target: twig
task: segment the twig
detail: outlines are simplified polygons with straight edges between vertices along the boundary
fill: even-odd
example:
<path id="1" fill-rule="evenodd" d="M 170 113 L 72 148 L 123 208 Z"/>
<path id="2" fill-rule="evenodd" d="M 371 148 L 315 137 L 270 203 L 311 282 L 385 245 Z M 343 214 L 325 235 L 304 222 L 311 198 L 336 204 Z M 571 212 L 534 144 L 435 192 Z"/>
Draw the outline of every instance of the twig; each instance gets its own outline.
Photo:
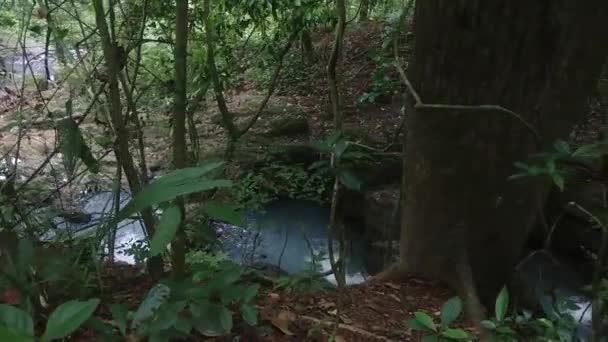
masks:
<path id="1" fill-rule="evenodd" d="M 367 340 L 369 339 L 373 339 L 387 342 L 391 342 L 396 341 L 384 336 L 378 335 L 363 329 L 354 326 L 341 323 L 338 323 L 338 328 L 360 335 Z M 328 322 L 309 316 L 300 316 L 301 319 L 311 322 L 315 324 L 327 326 L 333 326 L 333 323 Z"/>
<path id="2" fill-rule="evenodd" d="M 520 115 L 510 110 L 498 105 L 469 105 L 447 104 L 428 104 L 424 103 L 407 76 L 405 71 L 401 65 L 399 56 L 397 39 L 395 38 L 394 50 L 395 60 L 394 64 L 400 76 L 402 81 L 406 86 L 409 92 L 415 100 L 414 109 L 430 109 L 451 110 L 474 111 L 490 111 L 503 113 L 515 118 L 523 124 L 535 138 L 537 142 L 542 141 L 541 136 L 537 129 L 533 125 Z"/>
<path id="3" fill-rule="evenodd" d="M 282 259 L 284 255 L 285 250 L 286 250 L 289 234 L 289 230 L 287 229 L 285 229 L 285 237 L 283 245 L 281 252 L 279 256 L 278 264 L 279 270 L 281 267 Z"/>

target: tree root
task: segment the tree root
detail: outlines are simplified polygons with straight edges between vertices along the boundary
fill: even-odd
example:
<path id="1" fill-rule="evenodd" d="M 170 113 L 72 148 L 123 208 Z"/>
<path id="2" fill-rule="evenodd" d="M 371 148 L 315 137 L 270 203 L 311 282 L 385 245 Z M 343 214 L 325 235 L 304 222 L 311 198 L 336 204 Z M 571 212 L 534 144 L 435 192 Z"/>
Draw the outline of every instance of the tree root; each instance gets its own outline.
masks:
<path id="1" fill-rule="evenodd" d="M 398 263 L 394 263 L 383 271 L 372 277 L 369 281 L 372 282 L 385 282 L 390 281 L 401 280 L 405 278 L 407 274 L 406 270 L 401 267 Z"/>

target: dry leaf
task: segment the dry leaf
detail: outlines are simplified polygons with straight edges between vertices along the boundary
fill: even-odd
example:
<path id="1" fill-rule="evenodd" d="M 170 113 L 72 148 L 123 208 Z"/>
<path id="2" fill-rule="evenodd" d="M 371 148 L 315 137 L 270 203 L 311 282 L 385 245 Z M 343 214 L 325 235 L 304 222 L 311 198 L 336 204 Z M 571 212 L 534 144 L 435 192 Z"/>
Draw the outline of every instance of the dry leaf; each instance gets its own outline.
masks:
<path id="1" fill-rule="evenodd" d="M 280 311 L 278 315 L 270 320 L 273 326 L 274 326 L 286 335 L 291 336 L 294 334 L 288 328 L 290 322 L 295 319 L 295 314 L 289 311 L 283 310 L 281 311 Z"/>
<path id="2" fill-rule="evenodd" d="M 390 294 L 389 297 L 390 297 L 396 301 L 400 303 L 401 301 L 401 300 L 398 296 L 394 294 Z"/>
<path id="3" fill-rule="evenodd" d="M 402 288 L 398 285 L 393 283 L 387 282 L 386 285 L 388 287 L 396 290 L 400 290 Z"/>

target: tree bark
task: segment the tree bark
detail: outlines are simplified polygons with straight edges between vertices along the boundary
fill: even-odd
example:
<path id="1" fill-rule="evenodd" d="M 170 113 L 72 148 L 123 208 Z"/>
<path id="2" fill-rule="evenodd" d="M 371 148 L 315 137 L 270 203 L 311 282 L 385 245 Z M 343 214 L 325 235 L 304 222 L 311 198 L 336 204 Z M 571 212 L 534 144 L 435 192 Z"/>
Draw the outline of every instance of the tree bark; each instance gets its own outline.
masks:
<path id="1" fill-rule="evenodd" d="M 134 195 L 141 191 L 142 187 L 142 183 L 134 163 L 132 155 L 129 149 L 129 133 L 124 122 L 122 114 L 122 105 L 121 101 L 118 77 L 120 70 L 116 46 L 111 37 L 105 17 L 102 0 L 94 0 L 94 6 L 96 22 L 101 38 L 102 48 L 107 69 L 108 76 L 110 116 L 115 134 L 115 151 L 118 164 L 123 168 L 125 176 L 131 190 Z M 163 266 L 161 257 L 153 257 L 148 260 L 148 271 L 155 278 L 160 278 L 163 272 Z M 150 236 L 154 234 L 154 218 L 150 209 L 142 210 L 142 216 L 146 230 L 147 235 Z"/>
<path id="2" fill-rule="evenodd" d="M 187 49 L 188 27 L 188 0 L 176 0 L 176 28 L 175 51 L 175 89 L 174 110 L 173 133 L 173 164 L 176 169 L 185 168 L 187 163 L 186 126 L 187 96 Z M 179 279 L 183 277 L 185 270 L 185 245 L 186 239 L 185 232 L 182 224 L 178 230 L 172 245 L 173 269 L 174 277 Z M 180 209 L 183 218 L 185 214 L 185 207 L 183 198 L 177 198 L 176 203 Z"/>
<path id="3" fill-rule="evenodd" d="M 572 0 L 530 1 L 428 0 L 416 2 L 414 25 L 415 51 L 409 77 L 421 100 L 428 104 L 499 105 L 522 115 L 521 120 L 499 111 L 428 108 L 414 105 L 407 122 L 407 143 L 404 150 L 402 233 L 400 270 L 446 280 L 464 292 L 468 290 L 462 275 L 469 268 L 475 287 L 484 303 L 492 303 L 499 288 L 507 282 L 536 218 L 535 211 L 537 198 L 545 198 L 550 186 L 549 182 L 526 180 L 509 181 L 508 177 L 514 173 L 513 162 L 527 160 L 530 154 L 551 145 L 554 140 L 566 137 L 585 111 L 585 103 L 608 52 L 608 2 L 601 0 L 583 2 Z M 522 120 L 529 122 L 541 133 L 543 142 L 539 143 Z"/>

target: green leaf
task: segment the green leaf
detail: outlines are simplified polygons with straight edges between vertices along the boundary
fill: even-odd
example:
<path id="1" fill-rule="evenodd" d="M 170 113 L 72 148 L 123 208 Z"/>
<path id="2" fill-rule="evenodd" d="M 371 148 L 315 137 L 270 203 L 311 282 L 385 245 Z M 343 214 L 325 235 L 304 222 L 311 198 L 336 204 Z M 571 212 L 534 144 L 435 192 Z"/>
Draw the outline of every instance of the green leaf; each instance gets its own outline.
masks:
<path id="1" fill-rule="evenodd" d="M 96 298 L 84 302 L 75 300 L 65 302 L 55 309 L 48 319 L 45 331 L 42 338 L 42 341 L 49 341 L 55 339 L 60 339 L 66 337 L 75 331 L 92 316 L 100 302 L 100 300 Z"/>
<path id="2" fill-rule="evenodd" d="M 488 320 L 484 320 L 480 322 L 481 326 L 486 329 L 491 330 L 495 330 L 496 328 L 496 324 L 492 321 Z"/>
<path id="3" fill-rule="evenodd" d="M 178 317 L 178 318 L 174 325 L 175 329 L 180 332 L 184 334 L 188 335 L 191 333 L 192 329 L 192 323 L 190 319 L 187 319 L 182 317 Z"/>
<path id="4" fill-rule="evenodd" d="M 469 338 L 469 334 L 465 331 L 461 329 L 447 329 L 441 333 L 441 336 L 445 337 L 449 339 L 457 340 L 461 340 Z"/>
<path id="5" fill-rule="evenodd" d="M 195 167 L 176 170 L 165 175 L 148 185 L 131 200 L 118 214 L 114 219 L 114 222 L 119 222 L 124 219 L 151 206 L 170 201 L 180 196 L 222 187 L 228 187 L 232 185 L 231 181 L 227 180 L 218 180 L 203 178 L 203 176 L 220 167 L 224 163 L 217 162 Z"/>
<path id="6" fill-rule="evenodd" d="M 34 338 L 33 337 L 25 336 L 20 335 L 13 331 L 3 326 L 0 326 L 0 341 L 21 342 L 33 342 Z"/>
<path id="7" fill-rule="evenodd" d="M 416 319 L 415 318 L 411 318 L 408 322 L 408 327 L 409 325 L 410 329 L 417 331 L 422 331 L 431 332 L 432 330 L 425 326 Z"/>
<path id="8" fill-rule="evenodd" d="M 516 334 L 514 330 L 507 326 L 506 326 L 502 325 L 504 326 L 499 326 L 496 328 L 496 332 L 500 333 L 498 334 L 508 335 L 512 335 Z"/>
<path id="9" fill-rule="evenodd" d="M 596 144 L 589 144 L 578 147 L 572 154 L 572 156 L 576 158 L 596 158 L 602 155 L 600 148 L 599 150 L 600 145 Z"/>
<path id="10" fill-rule="evenodd" d="M 242 298 L 243 302 L 247 303 L 254 299 L 257 294 L 259 290 L 259 284 L 253 284 L 255 285 L 247 286 L 244 290 Z"/>
<path id="11" fill-rule="evenodd" d="M 19 308 L 9 305 L 4 304 L 0 304 L 0 324 L 6 327 L 12 331 L 17 335 L 26 336 L 34 336 L 34 324 L 32 319 L 30 315 L 26 312 Z"/>
<path id="12" fill-rule="evenodd" d="M 173 205 L 164 210 L 164 211 L 153 237 L 150 242 L 150 250 L 149 252 L 150 256 L 155 256 L 161 253 L 174 238 L 178 230 L 182 220 L 182 214 L 180 208 L 177 206 Z"/>
<path id="13" fill-rule="evenodd" d="M 110 305 L 110 310 L 114 322 L 118 327 L 122 335 L 126 335 L 127 324 L 128 320 L 128 309 L 123 305 L 118 304 Z"/>
<path id="14" fill-rule="evenodd" d="M 554 147 L 556 151 L 561 153 L 565 155 L 567 155 L 571 154 L 571 149 L 568 143 L 562 140 L 559 140 L 554 143 Z"/>
<path id="15" fill-rule="evenodd" d="M 226 307 L 224 306 L 220 306 L 219 313 L 218 312 L 221 326 L 223 330 L 227 333 L 231 331 L 232 329 L 233 323 L 232 314 L 230 310 Z"/>
<path id="16" fill-rule="evenodd" d="M 523 170 L 527 170 L 529 169 L 529 165 L 521 162 L 515 162 L 514 165 L 516 167 Z"/>
<path id="17" fill-rule="evenodd" d="M 337 143 L 334 148 L 334 152 L 337 159 L 340 160 L 344 152 L 345 152 L 349 145 L 348 144 L 346 141 L 341 141 Z"/>
<path id="18" fill-rule="evenodd" d="M 90 149 L 86 143 L 78 126 L 78 125 L 71 116 L 58 122 L 58 129 L 60 144 L 60 151 L 63 152 L 66 169 L 71 174 L 75 171 L 76 159 L 80 158 L 85 164 L 91 172 L 95 173 L 99 172 L 99 166 L 98 162 L 94 157 Z M 67 111 L 69 112 L 70 100 L 66 104 Z"/>
<path id="19" fill-rule="evenodd" d="M 438 342 L 439 340 L 437 336 L 433 335 L 428 335 L 430 336 L 426 336 L 422 337 L 421 342 Z"/>
<path id="20" fill-rule="evenodd" d="M 167 285 L 163 284 L 157 284 L 151 289 L 149 291 L 147 295 L 138 308 L 134 314 L 131 324 L 132 329 L 136 329 L 142 322 L 152 317 L 155 311 L 165 303 L 166 303 L 171 293 L 171 289 Z"/>
<path id="21" fill-rule="evenodd" d="M 453 297 L 446 302 L 443 306 L 441 310 L 441 321 L 442 327 L 446 328 L 447 327 L 458 318 L 462 310 L 462 303 L 461 299 L 457 297 Z"/>
<path id="22" fill-rule="evenodd" d="M 246 323 L 252 326 L 258 325 L 257 324 L 257 311 L 252 305 L 248 304 L 245 304 L 241 306 L 241 314 Z"/>
<path id="23" fill-rule="evenodd" d="M 362 183 L 358 177 L 352 171 L 348 170 L 340 170 L 339 173 L 339 179 L 342 184 L 348 188 L 352 190 L 361 190 Z"/>
<path id="24" fill-rule="evenodd" d="M 509 303 L 509 296 L 508 291 L 506 287 L 503 287 L 500 292 L 496 300 L 495 307 L 495 316 L 498 322 L 502 322 L 504 319 L 506 315 Z"/>
<path id="25" fill-rule="evenodd" d="M 553 180 L 556 186 L 563 192 L 564 190 L 564 181 L 565 183 L 563 176 L 557 173 L 556 173 L 552 175 Z"/>
<path id="26" fill-rule="evenodd" d="M 414 319 L 419 323 L 425 327 L 433 331 L 437 331 L 437 329 L 436 325 L 431 317 L 427 314 L 423 312 L 415 312 L 414 315 Z"/>
<path id="27" fill-rule="evenodd" d="M 243 226 L 244 222 L 243 218 L 240 212 L 236 211 L 236 206 L 217 202 L 211 201 L 205 204 L 202 209 L 205 213 L 214 219 L 229 223 L 233 225 L 239 226 Z"/>

